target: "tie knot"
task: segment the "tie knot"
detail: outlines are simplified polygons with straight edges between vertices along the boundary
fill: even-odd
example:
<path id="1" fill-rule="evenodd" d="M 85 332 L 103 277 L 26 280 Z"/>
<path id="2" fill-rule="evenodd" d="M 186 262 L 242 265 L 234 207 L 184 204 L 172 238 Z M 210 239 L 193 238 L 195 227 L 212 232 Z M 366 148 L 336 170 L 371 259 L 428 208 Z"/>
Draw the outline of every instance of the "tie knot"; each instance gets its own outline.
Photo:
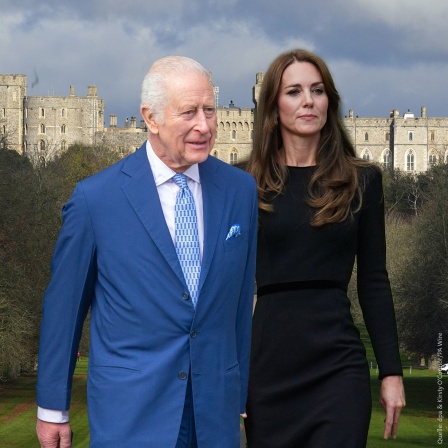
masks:
<path id="1" fill-rule="evenodd" d="M 187 182 L 185 174 L 179 173 L 178 173 L 174 175 L 172 179 L 181 189 L 183 189 L 187 187 Z"/>

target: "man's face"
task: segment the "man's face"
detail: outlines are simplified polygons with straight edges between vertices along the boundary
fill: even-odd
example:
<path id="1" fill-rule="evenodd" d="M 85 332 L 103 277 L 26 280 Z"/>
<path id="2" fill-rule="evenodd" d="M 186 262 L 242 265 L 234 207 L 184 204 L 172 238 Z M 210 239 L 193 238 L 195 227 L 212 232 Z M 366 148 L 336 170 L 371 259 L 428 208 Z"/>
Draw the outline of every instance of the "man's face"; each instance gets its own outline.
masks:
<path id="1" fill-rule="evenodd" d="M 143 107 L 141 112 L 150 132 L 149 139 L 155 154 L 169 167 L 177 172 L 183 172 L 192 165 L 206 160 L 214 144 L 217 124 L 213 90 L 209 79 L 205 76 L 195 73 L 191 73 L 182 78 L 167 75 L 166 85 L 169 91 L 167 105 L 163 113 L 163 123 L 153 117 L 147 109 Z"/>

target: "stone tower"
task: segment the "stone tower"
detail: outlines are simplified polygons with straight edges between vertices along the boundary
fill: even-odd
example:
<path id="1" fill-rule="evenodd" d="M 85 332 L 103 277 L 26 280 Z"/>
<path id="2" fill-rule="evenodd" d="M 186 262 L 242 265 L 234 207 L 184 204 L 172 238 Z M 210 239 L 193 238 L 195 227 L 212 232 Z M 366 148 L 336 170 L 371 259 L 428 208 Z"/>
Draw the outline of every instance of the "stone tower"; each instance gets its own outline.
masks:
<path id="1" fill-rule="evenodd" d="M 260 93 L 264 75 L 261 71 L 256 74 L 256 82 L 254 86 L 253 87 L 253 102 L 255 105 L 255 110 L 257 109 Z"/>
<path id="2" fill-rule="evenodd" d="M 0 133 L 2 137 L 6 138 L 9 148 L 13 149 L 20 153 L 23 153 L 22 141 L 23 143 L 23 122 L 24 100 L 26 96 L 27 84 L 26 75 L 18 74 L 11 75 L 5 74 L 0 74 Z"/>
<path id="3" fill-rule="evenodd" d="M 98 98 L 96 86 L 88 86 L 87 96 L 83 97 L 76 96 L 74 87 L 70 85 L 70 92 L 68 96 L 27 97 L 24 102 L 25 106 L 24 125 L 25 129 L 24 144 L 24 150 L 32 155 L 44 151 L 51 157 L 60 150 L 64 150 L 74 143 L 93 144 L 97 133 L 104 131 L 104 100 Z"/>

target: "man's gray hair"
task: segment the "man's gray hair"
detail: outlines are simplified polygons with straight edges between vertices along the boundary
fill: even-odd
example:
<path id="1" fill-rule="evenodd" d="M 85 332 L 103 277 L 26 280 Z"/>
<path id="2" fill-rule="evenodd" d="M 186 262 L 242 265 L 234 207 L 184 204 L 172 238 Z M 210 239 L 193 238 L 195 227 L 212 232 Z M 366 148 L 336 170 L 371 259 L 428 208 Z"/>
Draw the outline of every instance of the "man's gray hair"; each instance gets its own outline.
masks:
<path id="1" fill-rule="evenodd" d="M 160 123 L 164 123 L 164 111 L 168 102 L 170 91 L 166 79 L 173 75 L 179 77 L 184 77 L 190 73 L 194 73 L 205 76 L 211 81 L 211 73 L 199 63 L 191 58 L 179 56 L 167 56 L 154 62 L 145 76 L 141 88 L 141 107 L 146 106 L 152 114 Z"/>

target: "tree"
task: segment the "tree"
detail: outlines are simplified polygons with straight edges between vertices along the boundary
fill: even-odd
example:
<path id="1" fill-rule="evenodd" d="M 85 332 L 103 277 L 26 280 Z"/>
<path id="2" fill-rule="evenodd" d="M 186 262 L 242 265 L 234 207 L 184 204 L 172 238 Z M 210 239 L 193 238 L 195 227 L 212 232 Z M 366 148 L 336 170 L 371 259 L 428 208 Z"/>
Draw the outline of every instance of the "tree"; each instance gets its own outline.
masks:
<path id="1" fill-rule="evenodd" d="M 29 161 L 15 151 L 5 150 L 0 150 L 0 378 L 5 376 L 13 377 L 25 366 L 32 366 L 35 360 L 35 352 L 33 348 L 37 342 L 38 317 L 36 296 L 35 273 L 38 268 L 38 260 L 41 255 L 35 249 L 34 231 L 36 226 L 36 206 L 30 193 L 33 189 L 35 184 L 35 177 L 33 168 Z"/>
<path id="2" fill-rule="evenodd" d="M 385 218 L 386 232 L 387 258 L 386 263 L 397 313 L 399 313 L 399 309 L 398 292 L 400 285 L 401 274 L 409 262 L 412 252 L 412 245 L 409 245 L 409 239 L 413 234 L 413 219 L 405 215 L 394 212 L 390 212 Z M 356 276 L 356 262 L 348 290 L 348 295 L 352 303 L 351 310 L 354 320 L 357 325 L 364 325 L 362 313 L 357 297 Z"/>
<path id="3" fill-rule="evenodd" d="M 42 298 L 50 277 L 50 260 L 61 223 L 61 207 L 68 200 L 76 182 L 108 166 L 120 158 L 117 153 L 104 147 L 100 148 L 80 145 L 75 145 L 62 154 L 55 157 L 47 153 L 37 153 L 32 157 L 21 156 L 17 152 L 0 149 L 0 380 L 13 377 L 22 371 L 32 369 L 36 361 Z M 86 344 L 82 351 L 87 351 Z"/>
<path id="4" fill-rule="evenodd" d="M 385 205 L 386 214 L 395 213 L 406 215 L 417 215 L 422 202 L 422 194 L 425 187 L 426 179 L 425 175 L 407 173 L 396 169 L 394 171 L 383 171 L 383 178 Z"/>
<path id="5" fill-rule="evenodd" d="M 53 181 L 52 186 L 54 190 L 58 191 L 60 204 L 62 204 L 67 201 L 77 182 L 111 165 L 122 158 L 119 153 L 104 146 L 92 146 L 80 144 L 76 144 L 69 147 L 67 151 L 58 154 L 51 160 L 46 163 L 46 170 L 49 176 L 51 176 Z"/>
<path id="6" fill-rule="evenodd" d="M 423 205 L 415 222 L 414 235 L 407 243 L 413 247 L 413 253 L 401 275 L 400 287 L 398 291 L 400 304 L 398 324 L 402 342 L 407 350 L 427 357 L 437 352 L 437 340 L 439 335 L 448 337 L 448 165 L 444 164 L 433 167 L 427 174 L 428 183 L 425 189 Z"/>
<path id="7" fill-rule="evenodd" d="M 48 223 L 48 228 L 54 235 L 54 240 L 56 239 L 60 226 L 60 211 L 62 206 L 69 198 L 77 182 L 102 170 L 121 159 L 120 154 L 116 151 L 105 146 L 91 146 L 80 144 L 76 144 L 68 148 L 66 152 L 56 155 L 52 160 L 46 163 L 44 173 L 46 180 L 47 189 L 53 196 L 54 210 L 57 210 L 57 218 L 53 213 L 53 223 Z M 89 345 L 89 315 L 84 326 L 81 342 L 81 353 L 87 353 Z"/>

